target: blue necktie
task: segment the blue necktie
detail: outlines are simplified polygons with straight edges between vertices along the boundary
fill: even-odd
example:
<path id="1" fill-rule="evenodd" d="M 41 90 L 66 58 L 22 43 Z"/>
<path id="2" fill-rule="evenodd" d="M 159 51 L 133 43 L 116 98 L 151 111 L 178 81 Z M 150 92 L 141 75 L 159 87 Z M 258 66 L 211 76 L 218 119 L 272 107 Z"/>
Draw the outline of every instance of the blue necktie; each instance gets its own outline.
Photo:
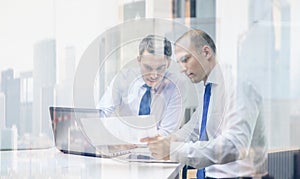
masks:
<path id="1" fill-rule="evenodd" d="M 151 87 L 149 87 L 149 86 L 145 84 L 142 86 L 146 88 L 146 91 L 141 100 L 140 105 L 139 111 L 139 115 L 149 115 L 150 113 L 151 97 Z"/>
<path id="2" fill-rule="evenodd" d="M 211 90 L 211 83 L 209 83 L 205 86 L 205 90 L 203 102 L 203 108 L 202 119 L 200 132 L 199 137 L 200 135 L 199 140 L 202 141 L 207 141 L 208 139 L 206 131 L 206 127 L 207 117 L 208 109 L 210 100 Z M 197 179 L 204 179 L 205 177 L 205 173 L 204 168 L 197 170 Z"/>

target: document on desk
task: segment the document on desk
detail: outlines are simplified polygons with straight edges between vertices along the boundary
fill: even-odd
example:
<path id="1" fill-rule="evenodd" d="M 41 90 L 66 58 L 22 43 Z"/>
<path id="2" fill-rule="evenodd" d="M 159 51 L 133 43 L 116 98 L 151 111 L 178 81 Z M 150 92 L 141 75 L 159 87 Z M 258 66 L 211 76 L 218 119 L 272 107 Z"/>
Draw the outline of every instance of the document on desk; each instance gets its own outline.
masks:
<path id="1" fill-rule="evenodd" d="M 94 146 L 101 145 L 109 145 L 130 144 L 145 144 L 140 142 L 140 138 L 151 137 L 155 137 L 158 133 L 156 127 L 156 122 L 154 116 L 129 116 L 125 117 L 119 117 L 97 118 L 81 118 L 80 123 L 83 131 L 92 143 Z"/>
<path id="2" fill-rule="evenodd" d="M 138 145 L 138 147 L 131 150 L 129 154 L 125 156 L 119 156 L 118 158 L 122 160 L 130 162 L 147 163 L 170 163 L 168 164 L 180 163 L 178 162 L 169 160 L 157 159 L 153 158 L 151 155 L 151 153 L 148 148 L 147 145 Z"/>
<path id="3" fill-rule="evenodd" d="M 130 162 L 134 162 L 151 163 L 179 163 L 179 162 L 168 160 L 156 159 L 154 158 L 149 155 L 142 155 L 144 154 L 134 153 L 134 152 L 130 154 L 125 160 Z"/>

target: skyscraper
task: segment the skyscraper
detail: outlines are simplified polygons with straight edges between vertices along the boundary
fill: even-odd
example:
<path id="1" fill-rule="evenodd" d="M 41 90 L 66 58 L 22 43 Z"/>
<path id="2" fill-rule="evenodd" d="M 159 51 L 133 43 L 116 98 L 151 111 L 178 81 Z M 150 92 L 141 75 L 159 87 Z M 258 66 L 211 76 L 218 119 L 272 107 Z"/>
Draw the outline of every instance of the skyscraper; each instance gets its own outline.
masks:
<path id="1" fill-rule="evenodd" d="M 13 69 L 7 69 L 9 70 L 2 71 L 2 76 L 1 74 L 2 82 L 1 89 L 5 96 L 5 117 L 6 119 L 5 126 L 9 128 L 15 125 L 19 128 L 20 110 L 20 80 L 14 78 L 14 73 Z"/>
<path id="2" fill-rule="evenodd" d="M 32 123 L 34 122 L 32 117 L 32 113 L 33 93 L 33 76 L 32 71 L 27 71 L 29 72 L 24 72 L 20 73 L 20 86 L 21 90 L 20 103 L 20 126 L 18 129 L 19 135 L 21 135 L 21 136 L 26 133 L 30 133 L 32 130 Z"/>
<path id="3" fill-rule="evenodd" d="M 33 67 L 34 67 L 33 72 L 33 119 L 32 126 L 33 134 L 38 135 L 44 134 L 49 135 L 50 139 L 52 134 L 51 130 L 49 111 L 49 106 L 54 104 L 54 87 L 56 83 L 56 43 L 54 39 L 47 39 L 39 42 L 35 44 L 34 48 Z"/>
<path id="4" fill-rule="evenodd" d="M 256 87 L 260 93 L 264 98 L 264 115 L 269 131 L 268 135 L 270 148 L 278 147 L 289 146 L 289 137 L 288 133 L 289 129 L 289 121 L 291 108 L 290 101 L 290 46 L 290 27 L 280 22 L 290 22 L 290 7 L 288 3 L 278 4 L 278 6 L 274 6 L 272 1 L 265 1 L 262 3 L 258 0 L 253 1 L 249 1 L 249 18 L 249 29 L 241 38 L 238 45 L 238 77 L 240 81 L 248 80 L 255 84 Z"/>
<path id="5" fill-rule="evenodd" d="M 5 94 L 1 92 L 0 93 L 0 130 L 5 127 L 5 111 L 6 113 L 5 108 Z"/>

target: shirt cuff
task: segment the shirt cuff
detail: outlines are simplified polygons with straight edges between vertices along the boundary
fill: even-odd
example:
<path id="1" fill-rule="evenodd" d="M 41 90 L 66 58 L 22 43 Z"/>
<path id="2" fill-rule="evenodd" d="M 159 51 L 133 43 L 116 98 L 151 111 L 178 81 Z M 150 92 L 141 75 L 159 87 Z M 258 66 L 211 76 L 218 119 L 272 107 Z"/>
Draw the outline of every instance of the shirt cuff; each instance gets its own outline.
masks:
<path id="1" fill-rule="evenodd" d="M 187 144 L 183 142 L 171 142 L 170 149 L 170 160 L 173 161 L 183 163 L 185 163 L 186 157 L 183 156 L 186 156 L 187 152 L 187 148 L 186 146 Z"/>

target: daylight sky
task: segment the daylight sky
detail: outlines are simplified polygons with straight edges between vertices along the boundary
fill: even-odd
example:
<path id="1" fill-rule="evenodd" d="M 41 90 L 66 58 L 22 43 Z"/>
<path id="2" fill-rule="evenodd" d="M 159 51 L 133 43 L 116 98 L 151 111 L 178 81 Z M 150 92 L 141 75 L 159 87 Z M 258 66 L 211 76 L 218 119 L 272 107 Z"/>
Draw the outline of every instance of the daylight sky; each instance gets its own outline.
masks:
<path id="1" fill-rule="evenodd" d="M 33 70 L 33 47 L 38 41 L 55 37 L 58 40 L 57 45 L 58 49 L 57 54 L 58 59 L 63 56 L 61 50 L 68 46 L 73 46 L 75 47 L 78 58 L 91 41 L 102 32 L 117 23 L 118 0 L 113 0 L 103 5 L 103 1 L 93 0 L 62 0 L 64 1 L 56 0 L 1 0 L 0 5 L 0 72 L 9 68 L 13 68 L 17 77 L 20 72 Z"/>

